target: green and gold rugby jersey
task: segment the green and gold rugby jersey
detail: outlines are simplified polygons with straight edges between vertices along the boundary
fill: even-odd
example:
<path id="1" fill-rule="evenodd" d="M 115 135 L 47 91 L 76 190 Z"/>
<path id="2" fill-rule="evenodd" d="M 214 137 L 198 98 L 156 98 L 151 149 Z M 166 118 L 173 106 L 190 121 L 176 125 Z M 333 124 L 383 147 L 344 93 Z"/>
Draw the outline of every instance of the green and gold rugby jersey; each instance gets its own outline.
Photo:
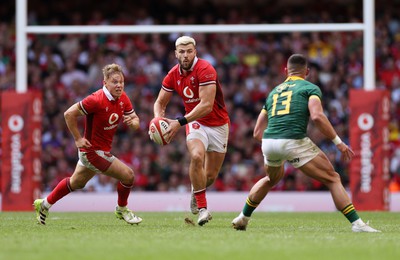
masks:
<path id="1" fill-rule="evenodd" d="M 273 89 L 270 93 L 263 108 L 268 112 L 268 125 L 263 134 L 263 139 L 301 139 L 306 137 L 309 118 L 308 101 L 311 98 L 322 98 L 322 94 L 320 88 L 314 84 L 300 77 L 294 76 L 290 76 L 284 82 Z"/>

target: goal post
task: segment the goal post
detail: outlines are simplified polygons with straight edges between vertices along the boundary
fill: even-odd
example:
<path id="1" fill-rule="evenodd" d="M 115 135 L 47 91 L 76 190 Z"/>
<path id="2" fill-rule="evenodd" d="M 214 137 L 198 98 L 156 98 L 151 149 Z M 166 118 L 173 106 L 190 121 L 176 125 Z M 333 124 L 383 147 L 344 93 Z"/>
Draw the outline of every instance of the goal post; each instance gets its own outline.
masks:
<path id="1" fill-rule="evenodd" d="M 28 93 L 27 56 L 27 34 L 141 34 L 186 32 L 199 33 L 271 33 L 294 32 L 326 32 L 345 31 L 350 32 L 359 31 L 363 32 L 363 90 L 358 94 L 351 90 L 350 103 L 354 108 L 359 107 L 356 99 L 362 95 L 374 96 L 375 82 L 375 0 L 363 0 L 363 21 L 359 23 L 332 23 L 284 24 L 248 24 L 220 25 L 126 25 L 122 26 L 112 25 L 106 26 L 102 25 L 96 26 L 33 26 L 27 24 L 27 0 L 16 0 L 16 83 L 15 96 L 23 96 Z M 372 179 L 368 181 L 375 190 L 358 197 L 353 195 L 353 201 L 355 205 L 364 201 L 367 205 L 374 194 L 382 194 L 378 207 L 371 208 L 370 204 L 359 209 L 387 210 L 389 196 L 385 193 L 387 173 L 384 169 L 387 165 L 388 160 L 385 150 L 376 150 L 370 149 L 367 155 L 381 152 L 384 161 L 381 165 L 378 160 L 370 161 L 369 165 L 380 174 L 368 175 L 367 178 L 384 178 L 383 181 Z M 378 143 L 373 149 L 387 149 L 387 121 L 380 121 L 379 128 L 383 131 L 378 140 L 371 140 Z M 350 171 L 350 178 L 357 179 L 366 169 L 361 163 L 362 158 L 356 156 Z M 364 111 L 368 111 L 368 104 L 363 103 L 359 111 L 362 118 L 366 118 Z M 0 186 L 5 187 L 9 178 L 5 175 L 10 175 L 11 170 L 7 168 L 7 172 L 2 172 L 4 183 Z M 376 106 L 383 109 L 378 111 L 385 111 L 386 106 L 382 105 L 382 99 L 374 100 Z M 27 100 L 27 110 L 37 106 L 38 102 Z M 354 126 L 348 134 L 352 137 L 360 135 Z M 3 151 L 8 151 L 12 141 L 3 143 Z M 33 198 L 25 196 L 24 202 L 30 206 Z M 366 150 L 365 145 L 354 150 L 358 154 Z M 41 162 L 37 160 L 34 168 L 39 172 Z M 375 91 L 383 98 L 387 99 L 388 94 Z M 3 112 L 7 109 L 2 109 L 2 118 L 4 122 L 8 119 Z M 380 114 L 371 114 L 368 118 L 379 118 Z M 5 200 L 5 188 L 2 191 L 3 205 Z M 40 140 L 37 133 L 31 140 Z M 7 110 L 13 112 L 9 115 L 15 119 L 14 110 Z M 355 114 L 353 112 L 351 122 L 355 122 Z M 32 133 L 30 128 L 24 129 L 28 133 Z M 357 187 L 352 187 L 352 192 L 357 191 Z M 38 192 L 34 188 L 34 197 Z M 22 205 L 20 209 L 28 208 Z M 35 100 L 42 99 L 35 96 Z M 41 177 L 35 175 L 37 180 Z M 364 136 L 370 136 L 367 132 Z M 352 139 L 353 144 L 356 139 Z M 11 122 L 20 122 L 15 120 Z"/>
<path id="2" fill-rule="evenodd" d="M 363 0 L 363 23 L 318 23 L 296 24 L 249 24 L 217 25 L 149 25 L 112 25 L 106 26 L 102 25 L 94 26 L 33 26 L 27 24 L 27 0 L 16 0 L 17 37 L 16 42 L 17 47 L 16 76 L 17 80 L 16 85 L 16 92 L 23 93 L 27 91 L 27 34 L 50 34 L 54 33 L 73 34 L 77 33 L 82 34 L 98 34 L 102 33 L 111 34 L 141 34 L 182 32 L 205 33 L 247 33 L 258 32 L 269 33 L 292 32 L 313 32 L 318 31 L 322 32 L 337 31 L 363 31 L 364 87 L 365 90 L 371 90 L 375 89 L 375 52 L 374 25 L 375 21 L 374 10 L 374 6 L 375 0 Z"/>

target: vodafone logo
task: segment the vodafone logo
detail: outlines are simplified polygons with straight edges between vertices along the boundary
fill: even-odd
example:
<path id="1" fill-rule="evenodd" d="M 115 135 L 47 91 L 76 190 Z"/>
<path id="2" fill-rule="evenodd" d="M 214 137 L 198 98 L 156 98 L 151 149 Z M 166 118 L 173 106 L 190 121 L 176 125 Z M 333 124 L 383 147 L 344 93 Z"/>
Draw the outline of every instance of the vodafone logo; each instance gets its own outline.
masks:
<path id="1" fill-rule="evenodd" d="M 12 193 L 19 194 L 22 189 L 22 174 L 24 170 L 24 166 L 22 162 L 24 157 L 24 154 L 22 150 L 21 132 L 24 126 L 24 122 L 23 118 L 19 115 L 11 115 L 8 121 L 8 126 L 11 131 L 14 132 L 10 137 L 10 149 L 11 179 L 11 183 L 10 192 Z"/>
<path id="2" fill-rule="evenodd" d="M 13 132 L 20 132 L 24 126 L 24 122 L 23 118 L 19 115 L 12 115 L 9 119 L 8 121 L 8 125 L 9 129 Z"/>
<path id="3" fill-rule="evenodd" d="M 373 127 L 374 123 L 374 119 L 371 114 L 365 113 L 363 113 L 358 117 L 357 122 L 358 125 L 361 130 L 366 131 L 370 130 Z"/>
<path id="4" fill-rule="evenodd" d="M 39 98 L 35 98 L 37 99 L 34 99 L 33 104 L 33 111 L 35 115 L 40 115 L 41 113 L 42 103 L 40 99 Z"/>
<path id="5" fill-rule="evenodd" d="M 118 114 L 114 113 L 109 117 L 109 124 L 111 125 L 115 123 L 119 118 Z"/>
<path id="6" fill-rule="evenodd" d="M 372 115 L 368 113 L 361 113 L 357 119 L 357 123 L 359 128 L 364 131 L 360 136 L 360 159 L 361 163 L 360 176 L 360 191 L 363 193 L 367 193 L 371 192 L 372 188 L 372 174 L 374 170 L 374 165 L 372 159 L 373 155 L 372 146 L 372 135 L 370 131 L 374 125 L 374 119 Z"/>
<path id="7" fill-rule="evenodd" d="M 189 99 L 194 97 L 194 94 L 192 90 L 187 86 L 186 86 L 183 91 L 183 93 L 188 99 L 189 97 Z"/>

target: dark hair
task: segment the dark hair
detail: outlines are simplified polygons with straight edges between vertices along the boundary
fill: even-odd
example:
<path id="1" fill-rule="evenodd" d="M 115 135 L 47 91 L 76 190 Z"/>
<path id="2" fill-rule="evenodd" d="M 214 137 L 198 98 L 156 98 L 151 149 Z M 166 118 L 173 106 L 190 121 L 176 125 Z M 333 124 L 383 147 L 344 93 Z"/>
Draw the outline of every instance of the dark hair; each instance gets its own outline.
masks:
<path id="1" fill-rule="evenodd" d="M 307 60 L 305 56 L 301 54 L 294 54 L 290 56 L 288 60 L 288 66 L 290 65 L 296 67 L 307 67 L 308 65 L 308 64 Z"/>

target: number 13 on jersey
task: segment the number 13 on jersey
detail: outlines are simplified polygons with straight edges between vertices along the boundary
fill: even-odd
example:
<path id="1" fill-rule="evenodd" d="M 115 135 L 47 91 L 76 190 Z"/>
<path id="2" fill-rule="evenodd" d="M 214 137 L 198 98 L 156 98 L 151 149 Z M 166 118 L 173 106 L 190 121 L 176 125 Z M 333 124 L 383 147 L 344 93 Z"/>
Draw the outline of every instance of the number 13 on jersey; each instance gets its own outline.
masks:
<path id="1" fill-rule="evenodd" d="M 290 104 L 292 96 L 292 91 L 287 91 L 278 94 L 274 94 L 273 97 L 273 102 L 271 114 L 272 117 L 276 115 L 282 115 L 289 114 L 290 112 Z M 281 109 L 277 110 L 277 103 L 281 105 L 279 106 L 278 107 Z"/>

